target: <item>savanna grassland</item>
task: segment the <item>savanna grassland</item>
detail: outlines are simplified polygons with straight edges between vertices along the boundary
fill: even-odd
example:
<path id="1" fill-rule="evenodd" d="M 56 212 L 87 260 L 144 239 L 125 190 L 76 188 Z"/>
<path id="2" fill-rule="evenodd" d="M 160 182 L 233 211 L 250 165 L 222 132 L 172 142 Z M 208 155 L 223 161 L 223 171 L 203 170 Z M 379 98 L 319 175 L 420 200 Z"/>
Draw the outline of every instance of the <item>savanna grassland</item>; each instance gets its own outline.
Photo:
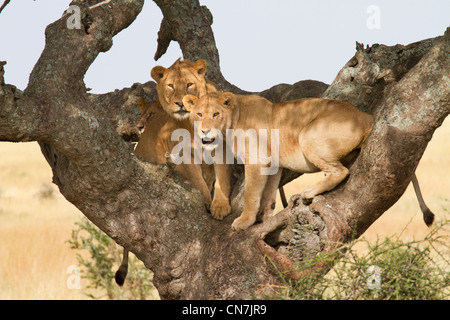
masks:
<path id="1" fill-rule="evenodd" d="M 41 153 L 37 143 L 9 143 L 1 142 L 0 148 L 0 299 L 79 299 L 85 296 L 78 290 L 68 290 L 66 283 L 68 278 L 67 269 L 77 263 L 75 253 L 66 242 L 70 235 L 75 222 L 81 217 L 81 213 L 59 193 L 56 186 L 52 184 L 52 177 L 51 170 Z"/>
<path id="2" fill-rule="evenodd" d="M 0 299 L 81 299 L 86 298 L 81 289 L 70 289 L 67 282 L 71 275 L 70 267 L 77 264 L 76 253 L 67 243 L 75 223 L 83 215 L 60 194 L 53 183 L 51 171 L 40 151 L 38 143 L 11 143 L 1 142 L 0 147 Z M 435 133 L 417 169 L 417 174 L 424 198 L 428 205 L 436 215 L 438 220 L 450 217 L 450 118 Z M 363 237 L 369 241 L 398 234 L 406 241 L 425 237 L 429 231 L 423 222 L 421 213 L 411 184 L 401 199 L 368 229 Z M 320 174 L 302 176 L 285 187 L 287 197 L 302 190 L 306 186 L 319 178 Z M 277 209 L 282 208 L 278 200 Z M 87 285 L 83 279 L 81 286 Z"/>

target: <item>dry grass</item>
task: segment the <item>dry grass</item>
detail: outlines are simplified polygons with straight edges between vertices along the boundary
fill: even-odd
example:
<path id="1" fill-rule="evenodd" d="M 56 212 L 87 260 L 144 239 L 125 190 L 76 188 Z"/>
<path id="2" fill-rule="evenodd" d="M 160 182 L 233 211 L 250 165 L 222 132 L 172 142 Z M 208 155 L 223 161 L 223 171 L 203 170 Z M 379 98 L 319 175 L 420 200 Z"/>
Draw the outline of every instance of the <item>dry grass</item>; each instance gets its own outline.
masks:
<path id="1" fill-rule="evenodd" d="M 78 290 L 68 290 L 66 283 L 70 274 L 66 274 L 68 266 L 78 264 L 74 253 L 65 241 L 69 238 L 75 221 L 79 219 L 81 213 L 61 196 L 56 188 L 51 182 L 51 171 L 36 143 L 23 143 L 19 144 L 5 143 L 0 143 L 0 250 L 1 254 L 0 265 L 0 299 L 81 299 L 85 296 Z"/>
<path id="2" fill-rule="evenodd" d="M 74 225 L 82 214 L 62 197 L 55 186 L 51 184 L 51 171 L 36 143 L 0 143 L 0 299 L 81 299 L 86 298 L 80 290 L 68 290 L 66 283 L 70 275 L 66 273 L 69 266 L 78 264 L 74 253 L 66 242 Z M 437 130 L 424 155 L 417 171 L 418 177 L 426 203 L 437 214 L 438 219 L 450 214 L 446 210 L 450 210 L 450 139 L 450 119 L 447 119 L 441 128 Z M 429 232 L 422 220 L 422 216 L 412 188 L 410 186 L 401 199 L 366 231 L 364 237 L 369 240 L 397 234 L 407 226 L 402 235 L 406 240 L 423 238 Z M 300 192 L 306 186 L 319 177 L 319 175 L 305 175 L 286 186 L 287 196 Z"/>

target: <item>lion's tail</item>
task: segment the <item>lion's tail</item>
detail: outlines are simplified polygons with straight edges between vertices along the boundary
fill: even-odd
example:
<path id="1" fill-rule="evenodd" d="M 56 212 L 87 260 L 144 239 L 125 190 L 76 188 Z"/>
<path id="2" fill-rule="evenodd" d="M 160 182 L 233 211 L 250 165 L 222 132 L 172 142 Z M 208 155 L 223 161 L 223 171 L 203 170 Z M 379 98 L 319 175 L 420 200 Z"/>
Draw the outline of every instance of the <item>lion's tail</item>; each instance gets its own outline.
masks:
<path id="1" fill-rule="evenodd" d="M 284 190 L 284 189 L 282 186 L 278 188 L 280 195 L 281 200 L 284 208 L 285 208 L 289 205 L 288 204 Z"/>
<path id="2" fill-rule="evenodd" d="M 427 226 L 431 226 L 434 222 L 435 216 L 431 210 L 429 209 L 425 203 L 421 193 L 418 181 L 415 172 L 412 178 L 412 182 L 420 207 L 421 210 L 423 214 L 423 219 Z"/>
<path id="3" fill-rule="evenodd" d="M 128 250 L 124 248 L 123 251 L 123 257 L 122 262 L 115 274 L 115 280 L 118 285 L 121 286 L 124 284 L 127 275 L 128 269 L 128 258 L 129 252 Z"/>

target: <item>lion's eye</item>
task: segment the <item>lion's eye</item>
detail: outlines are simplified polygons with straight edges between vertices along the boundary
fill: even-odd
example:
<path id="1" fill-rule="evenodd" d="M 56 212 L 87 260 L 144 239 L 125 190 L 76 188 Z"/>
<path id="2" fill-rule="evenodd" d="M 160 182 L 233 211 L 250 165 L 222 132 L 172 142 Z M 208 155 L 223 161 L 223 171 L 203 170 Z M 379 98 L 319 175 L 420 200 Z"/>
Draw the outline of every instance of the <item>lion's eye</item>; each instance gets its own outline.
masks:
<path id="1" fill-rule="evenodd" d="M 197 113 L 198 118 L 202 118 L 202 113 Z"/>
<path id="2" fill-rule="evenodd" d="M 219 116 L 219 112 L 217 112 L 213 114 L 213 118 L 217 118 L 215 117 Z"/>
<path id="3" fill-rule="evenodd" d="M 194 85 L 192 84 L 194 83 L 187 83 L 186 87 L 189 88 Z"/>
<path id="4" fill-rule="evenodd" d="M 175 85 L 171 84 L 166 85 L 168 86 L 168 88 L 172 89 L 175 87 L 173 86 Z"/>

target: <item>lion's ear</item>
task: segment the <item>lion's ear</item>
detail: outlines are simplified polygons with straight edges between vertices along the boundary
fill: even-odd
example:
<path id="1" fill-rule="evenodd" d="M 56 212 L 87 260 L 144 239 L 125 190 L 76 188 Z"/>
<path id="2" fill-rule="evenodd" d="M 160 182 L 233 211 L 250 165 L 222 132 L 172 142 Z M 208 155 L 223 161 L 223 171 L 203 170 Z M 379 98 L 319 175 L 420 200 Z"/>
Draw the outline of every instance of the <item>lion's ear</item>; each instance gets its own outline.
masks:
<path id="1" fill-rule="evenodd" d="M 204 75 L 206 72 L 207 68 L 207 64 L 205 60 L 201 59 L 196 61 L 193 67 L 198 73 L 200 75 Z"/>
<path id="2" fill-rule="evenodd" d="M 158 84 L 160 81 L 164 76 L 164 74 L 166 70 L 167 69 L 161 66 L 155 66 L 151 71 L 151 76 Z"/>
<path id="3" fill-rule="evenodd" d="M 190 112 L 197 102 L 198 102 L 199 98 L 195 97 L 197 96 L 190 95 L 186 95 L 183 99 L 183 105 L 185 106 L 186 110 Z"/>
<path id="4" fill-rule="evenodd" d="M 139 98 L 137 102 L 138 105 L 142 112 L 143 110 L 144 112 L 145 106 L 146 108 L 146 103 L 144 99 L 143 98 Z"/>
<path id="5" fill-rule="evenodd" d="M 219 103 L 225 107 L 226 108 L 231 110 L 235 107 L 236 103 L 236 97 L 233 93 L 229 92 L 226 92 L 222 94 L 221 95 L 219 98 Z"/>

